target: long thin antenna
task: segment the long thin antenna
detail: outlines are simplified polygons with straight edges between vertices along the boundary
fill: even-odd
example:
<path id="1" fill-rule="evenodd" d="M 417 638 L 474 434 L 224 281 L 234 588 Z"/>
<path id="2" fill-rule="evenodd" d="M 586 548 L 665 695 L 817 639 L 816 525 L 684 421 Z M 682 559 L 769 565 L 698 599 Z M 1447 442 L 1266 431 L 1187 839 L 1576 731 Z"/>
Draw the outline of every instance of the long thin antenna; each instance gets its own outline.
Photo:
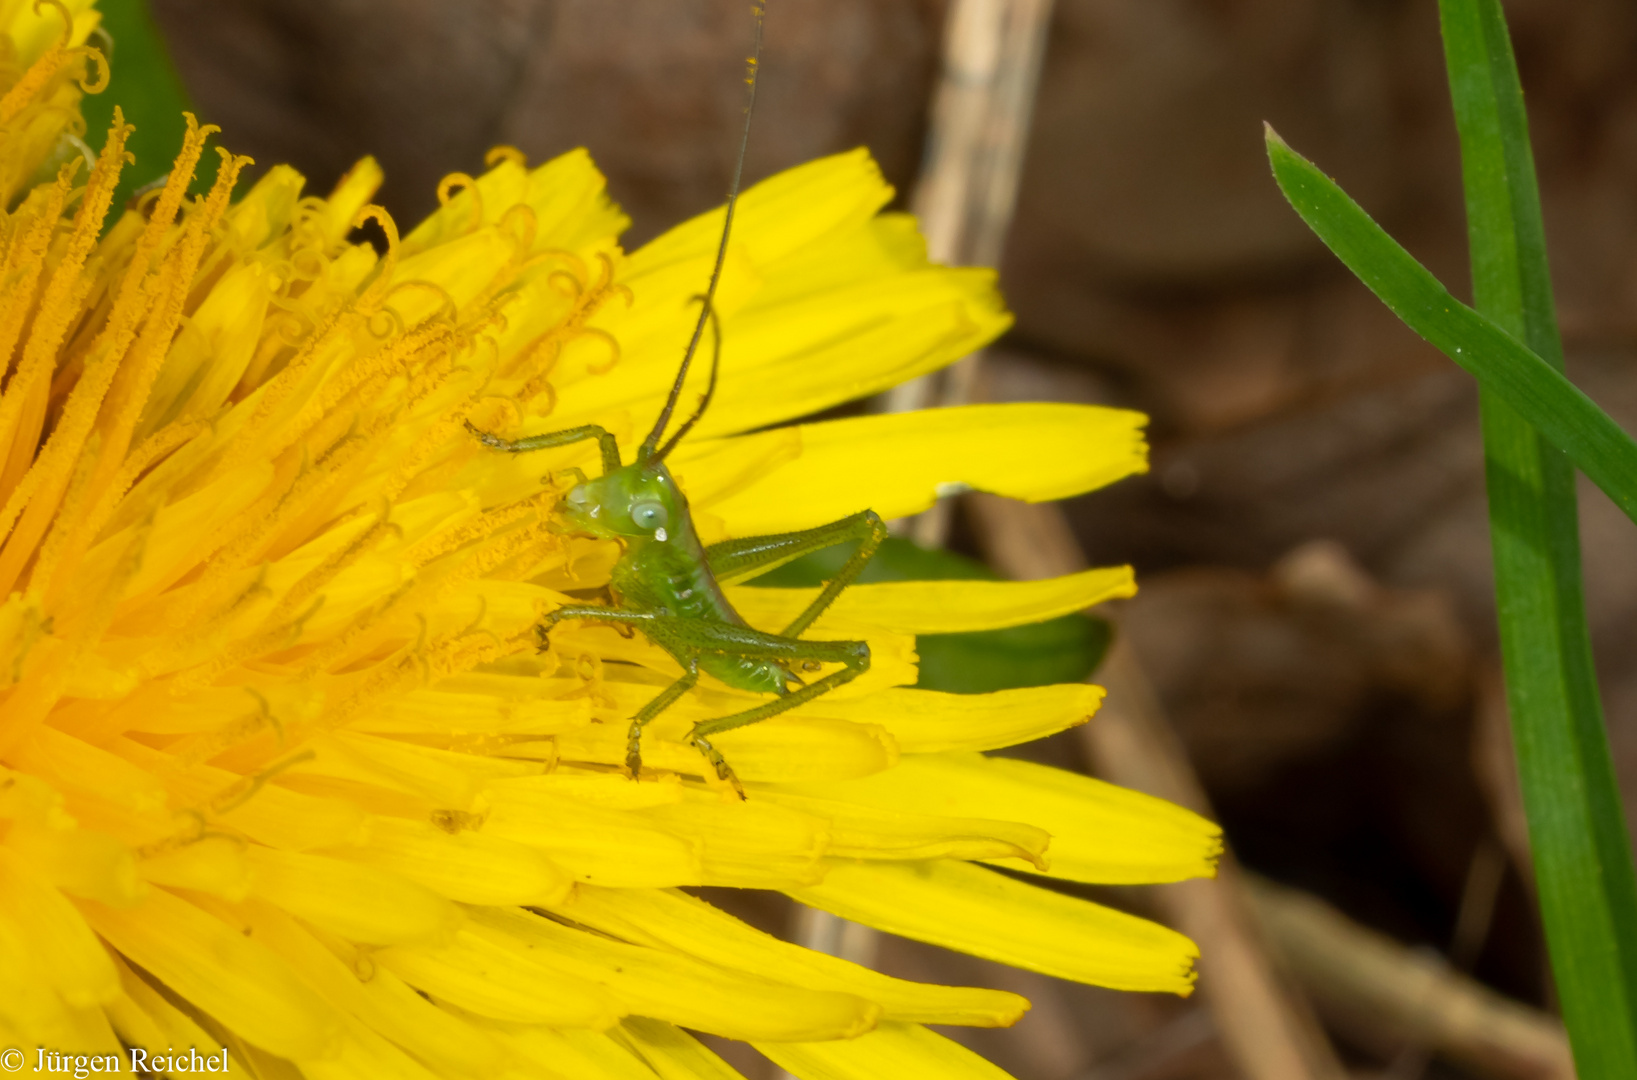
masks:
<path id="1" fill-rule="evenodd" d="M 702 309 L 665 405 L 651 431 L 639 448 L 636 462 L 645 463 L 652 457 L 677 404 L 692 360 L 701 341 L 706 324 L 713 318 L 714 299 L 724 264 L 737 201 L 739 195 L 757 89 L 765 18 L 765 0 L 753 0 L 755 31 L 753 53 L 748 59 L 746 82 L 748 86 L 742 135 L 726 205 L 724 225 L 709 283 L 703 301 Z"/>
<path id="2" fill-rule="evenodd" d="M 650 459 L 655 462 L 663 461 L 682 439 L 702 417 L 710 404 L 716 388 L 719 371 L 722 336 L 719 320 L 714 309 L 706 307 L 711 322 L 713 346 L 710 372 L 706 390 L 691 416 L 681 424 Z"/>

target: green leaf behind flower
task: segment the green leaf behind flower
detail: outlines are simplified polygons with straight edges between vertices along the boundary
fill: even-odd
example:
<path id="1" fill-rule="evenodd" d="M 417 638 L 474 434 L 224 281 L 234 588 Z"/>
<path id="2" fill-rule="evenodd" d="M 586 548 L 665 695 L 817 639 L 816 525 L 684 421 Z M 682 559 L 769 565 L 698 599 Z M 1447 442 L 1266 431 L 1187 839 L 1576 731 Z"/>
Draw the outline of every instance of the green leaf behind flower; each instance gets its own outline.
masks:
<path id="1" fill-rule="evenodd" d="M 1113 638 L 1109 622 L 1078 613 L 1038 623 L 1004 629 L 917 636 L 917 648 L 920 658 L 918 687 L 956 693 L 979 693 L 1084 680 L 1096 669 Z M 999 576 L 980 562 L 946 550 L 923 548 L 901 538 L 889 537 L 860 575 L 859 582 L 954 580 L 999 580 Z M 814 587 L 834 576 L 857 548 L 853 543 L 810 553 L 751 581 L 751 585 L 770 587 Z"/>

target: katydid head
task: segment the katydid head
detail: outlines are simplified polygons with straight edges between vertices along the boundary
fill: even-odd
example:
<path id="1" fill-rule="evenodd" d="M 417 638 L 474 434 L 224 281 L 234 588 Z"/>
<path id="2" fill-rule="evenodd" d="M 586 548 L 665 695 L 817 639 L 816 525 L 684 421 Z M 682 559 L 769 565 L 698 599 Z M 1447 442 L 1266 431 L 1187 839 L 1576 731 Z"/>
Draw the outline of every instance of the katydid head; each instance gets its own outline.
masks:
<path id="1" fill-rule="evenodd" d="M 666 541 L 678 532 L 688 513 L 686 502 L 670 472 L 660 461 L 627 465 L 577 485 L 568 492 L 561 505 L 562 516 L 575 531 L 605 539 Z"/>

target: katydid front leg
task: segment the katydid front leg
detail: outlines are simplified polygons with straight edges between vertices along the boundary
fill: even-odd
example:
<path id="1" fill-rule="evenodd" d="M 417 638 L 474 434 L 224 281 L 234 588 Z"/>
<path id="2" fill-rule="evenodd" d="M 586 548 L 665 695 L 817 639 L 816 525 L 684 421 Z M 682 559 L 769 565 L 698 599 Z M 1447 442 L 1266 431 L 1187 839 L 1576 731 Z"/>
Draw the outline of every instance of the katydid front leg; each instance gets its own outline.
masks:
<path id="1" fill-rule="evenodd" d="M 741 712 L 696 723 L 685 739 L 713 765 L 719 778 L 731 784 L 740 798 L 744 798 L 743 787 L 720 753 L 708 740 L 710 736 L 765 720 L 812 700 L 853 680 L 869 669 L 870 651 L 867 643 L 859 641 L 810 642 L 781 639 L 799 647 L 779 654 L 779 658 L 820 663 L 839 662 L 845 665 L 842 669 L 774 700 Z M 742 654 L 745 659 L 774 659 L 772 655 Z"/>
<path id="2" fill-rule="evenodd" d="M 510 453 L 522 453 L 563 446 L 594 439 L 598 442 L 605 474 L 621 468 L 617 442 L 612 434 L 599 425 L 585 425 L 513 440 L 505 439 L 478 428 L 468 420 L 464 423 L 469 432 L 490 448 Z"/>

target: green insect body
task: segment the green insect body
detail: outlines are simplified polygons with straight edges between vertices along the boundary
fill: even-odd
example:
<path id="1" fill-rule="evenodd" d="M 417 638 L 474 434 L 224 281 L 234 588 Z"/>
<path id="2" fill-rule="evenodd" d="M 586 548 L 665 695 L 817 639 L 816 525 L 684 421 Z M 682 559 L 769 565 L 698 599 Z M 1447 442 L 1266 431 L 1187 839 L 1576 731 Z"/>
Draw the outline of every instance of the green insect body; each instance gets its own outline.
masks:
<path id="1" fill-rule="evenodd" d="M 612 570 L 610 586 L 624 608 L 734 626 L 746 625 L 727 599 L 711 571 L 706 552 L 698 540 L 685 500 L 667 468 L 662 463 L 648 467 L 626 466 L 575 487 L 567 497 L 562 516 L 578 533 L 617 540 L 624 545 L 624 554 Z M 756 692 L 784 694 L 794 675 L 776 659 L 755 660 L 713 654 L 700 656 L 699 669 L 736 688 Z"/>
<path id="2" fill-rule="evenodd" d="M 705 413 L 716 387 L 721 339 L 713 304 L 725 257 L 739 190 L 761 44 L 761 8 L 757 6 L 756 53 L 751 62 L 746 122 L 715 262 L 699 318 L 660 416 L 630 464 L 623 464 L 613 435 L 594 424 L 510 441 L 467 425 L 486 446 L 516 454 L 596 439 L 601 452 L 603 474 L 580 481 L 559 504 L 559 526 L 564 532 L 616 541 L 623 550 L 609 577 L 612 605 L 570 604 L 549 613 L 537 629 L 544 649 L 551 628 L 562 620 L 581 619 L 630 627 L 670 654 L 684 673 L 630 719 L 625 766 L 634 779 L 641 775 L 641 736 L 646 725 L 696 685 L 702 672 L 737 690 L 773 694 L 772 700 L 745 710 L 696 723 L 685 739 L 742 798 L 744 790 L 711 737 L 778 715 L 853 680 L 869 669 L 870 652 L 863 641 L 808 641 L 800 637 L 863 568 L 887 534 L 878 515 L 867 510 L 813 530 L 737 539 L 704 548 L 697 535 L 684 496 L 663 460 Z M 855 554 L 798 617 L 776 634 L 750 627 L 729 602 L 719 582 L 750 576 L 815 550 L 850 541 L 859 542 Z M 661 444 L 707 324 L 714 329 L 709 384 L 692 416 Z M 827 663 L 843 666 L 809 683 L 800 674 L 817 672 Z"/>

